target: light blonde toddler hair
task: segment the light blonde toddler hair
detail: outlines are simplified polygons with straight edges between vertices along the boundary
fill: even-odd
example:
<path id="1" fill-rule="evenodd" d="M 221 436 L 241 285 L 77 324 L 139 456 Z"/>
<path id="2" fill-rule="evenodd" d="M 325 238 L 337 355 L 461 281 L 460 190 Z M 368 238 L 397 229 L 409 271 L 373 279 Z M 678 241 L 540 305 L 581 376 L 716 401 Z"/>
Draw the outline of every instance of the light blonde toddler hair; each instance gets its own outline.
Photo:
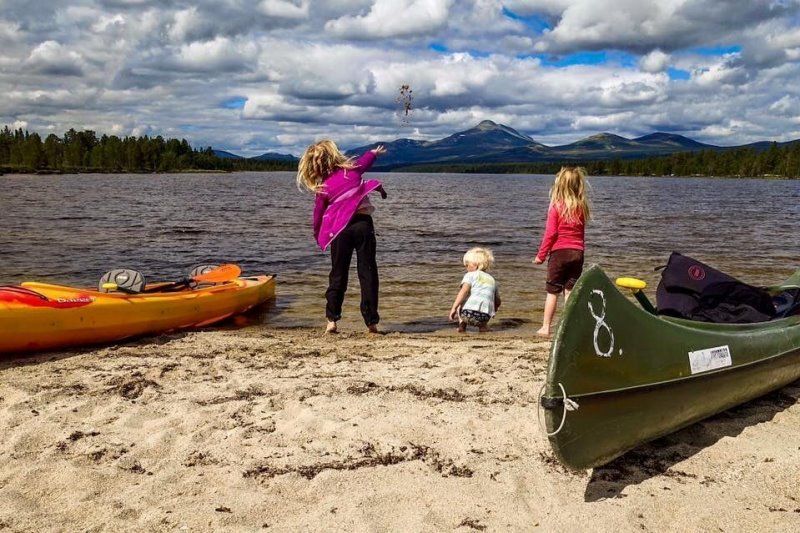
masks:
<path id="1" fill-rule="evenodd" d="M 576 221 L 581 214 L 584 221 L 588 221 L 590 217 L 590 208 L 588 200 L 588 186 L 586 182 L 586 170 L 581 167 L 562 167 L 557 174 L 550 193 L 550 204 L 558 206 L 561 215 L 570 221 Z"/>
<path id="2" fill-rule="evenodd" d="M 298 188 L 317 193 L 321 191 L 324 181 L 338 168 L 350 169 L 356 167 L 352 160 L 344 155 L 333 141 L 325 139 L 309 146 L 302 155 L 298 165 L 297 182 Z"/>
<path id="3" fill-rule="evenodd" d="M 463 257 L 463 264 L 466 268 L 469 264 L 474 264 L 480 271 L 487 271 L 491 269 L 494 264 L 494 256 L 491 250 L 484 248 L 476 247 L 467 251 Z"/>

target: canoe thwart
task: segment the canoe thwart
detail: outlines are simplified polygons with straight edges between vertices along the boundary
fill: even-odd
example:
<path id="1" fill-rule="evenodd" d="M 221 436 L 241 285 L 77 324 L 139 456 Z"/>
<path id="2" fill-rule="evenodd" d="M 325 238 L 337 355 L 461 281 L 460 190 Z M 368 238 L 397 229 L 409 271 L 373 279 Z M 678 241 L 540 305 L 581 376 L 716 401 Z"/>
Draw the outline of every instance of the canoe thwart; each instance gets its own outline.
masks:
<path id="1" fill-rule="evenodd" d="M 618 287 L 629 289 L 634 292 L 642 290 L 647 287 L 647 283 L 643 280 L 637 278 L 629 277 L 618 277 L 615 282 Z"/>

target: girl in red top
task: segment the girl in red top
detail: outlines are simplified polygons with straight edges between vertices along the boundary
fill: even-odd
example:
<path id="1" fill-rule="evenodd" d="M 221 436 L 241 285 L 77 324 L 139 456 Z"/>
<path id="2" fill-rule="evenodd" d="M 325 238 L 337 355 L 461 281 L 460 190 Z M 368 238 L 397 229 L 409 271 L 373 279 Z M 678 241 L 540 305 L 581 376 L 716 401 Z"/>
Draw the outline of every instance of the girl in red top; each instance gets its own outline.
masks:
<path id="1" fill-rule="evenodd" d="M 590 209 L 587 197 L 586 174 L 585 169 L 578 167 L 563 167 L 556 176 L 551 192 L 545 232 L 537 255 L 532 263 L 541 265 L 549 255 L 546 288 L 547 293 L 542 327 L 537 331 L 538 335 L 550 337 L 551 323 L 556 311 L 559 294 L 563 291 L 567 299 L 582 271 L 584 260 L 584 233 L 586 221 L 590 220 Z"/>

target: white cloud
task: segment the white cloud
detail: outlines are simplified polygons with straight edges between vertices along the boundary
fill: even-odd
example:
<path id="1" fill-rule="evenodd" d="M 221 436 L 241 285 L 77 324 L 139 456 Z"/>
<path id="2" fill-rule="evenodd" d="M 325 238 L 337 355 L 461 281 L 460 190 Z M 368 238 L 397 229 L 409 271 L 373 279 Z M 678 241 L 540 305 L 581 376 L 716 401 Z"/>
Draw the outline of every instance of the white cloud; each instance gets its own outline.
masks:
<path id="1" fill-rule="evenodd" d="M 193 7 L 179 11 L 174 14 L 174 21 L 170 27 L 168 33 L 172 40 L 179 42 L 190 40 L 195 36 L 207 35 L 212 32 L 213 28 L 211 21 L 207 21 L 198 11 L 196 7 Z"/>
<path id="2" fill-rule="evenodd" d="M 238 43 L 224 37 L 218 37 L 210 41 L 194 42 L 182 46 L 177 55 L 175 63 L 177 67 L 185 71 L 200 72 L 227 72 L 246 69 L 255 59 L 257 51 L 254 45 L 246 43 Z"/>
<path id="3" fill-rule="evenodd" d="M 742 64 L 733 58 L 730 58 L 719 62 L 709 67 L 696 70 L 692 73 L 692 79 L 702 86 L 709 86 L 714 87 L 722 85 L 739 85 L 744 83 L 749 79 L 749 74 Z"/>
<path id="4" fill-rule="evenodd" d="M 261 12 L 268 16 L 290 19 L 303 19 L 309 16 L 309 2 L 305 0 L 296 3 L 288 0 L 263 0 L 259 6 Z"/>
<path id="5" fill-rule="evenodd" d="M 83 73 L 83 58 L 79 53 L 69 49 L 57 42 L 52 40 L 48 40 L 37 45 L 31 52 L 26 62 L 27 66 L 38 73 L 59 76 L 81 76 Z"/>
<path id="6" fill-rule="evenodd" d="M 0 19 L 0 42 L 14 42 L 21 38 L 21 34 L 19 25 L 15 23 L 8 21 Z"/>
<path id="7" fill-rule="evenodd" d="M 359 15 L 348 15 L 326 22 L 325 29 L 330 33 L 340 37 L 354 40 L 376 38 L 388 38 L 430 34 L 446 25 L 452 0 L 376 0 L 367 14 Z"/>
<path id="8" fill-rule="evenodd" d="M 798 5 L 793 0 L 787 3 L 704 0 L 595 0 L 545 1 L 529 1 L 511 2 L 526 12 L 534 13 L 540 10 L 555 18 L 555 27 L 544 33 L 537 46 L 540 51 L 569 52 L 584 49 L 600 49 L 609 48 L 643 52 L 657 48 L 670 51 L 686 47 L 725 41 L 740 34 L 743 28 L 785 16 L 788 12 L 797 11 Z"/>
<path id="9" fill-rule="evenodd" d="M 563 143 L 604 130 L 625 135 L 639 135 L 656 130 L 679 131 L 703 141 L 725 144 L 772 138 L 786 140 L 797 131 L 800 112 L 800 2 L 713 2 L 709 0 L 619 0 L 479 0 L 439 1 L 407 0 L 195 0 L 83 0 L 72 2 L 41 0 L 1 0 L 0 31 L 0 125 L 24 118 L 32 130 L 57 132 L 89 124 L 100 132 L 128 134 L 134 131 L 186 137 L 195 145 L 212 145 L 256 153 L 272 148 L 296 152 L 317 137 L 330 136 L 346 147 L 405 135 L 423 139 L 438 138 L 486 119 L 508 124 L 550 144 Z M 398 122 L 398 87 L 411 84 L 416 99 L 411 127 Z M 610 50 L 611 61 L 598 64 L 569 64 L 587 50 Z M 675 82 L 666 75 L 670 66 L 690 73 L 690 80 Z M 503 8 L 534 19 L 534 24 L 507 15 Z M 539 32 L 535 17 L 547 21 L 553 30 Z M 537 46 L 548 55 L 531 56 Z"/>
<path id="10" fill-rule="evenodd" d="M 669 65 L 670 59 L 670 55 L 665 53 L 660 50 L 656 49 L 641 58 L 639 64 L 640 68 L 646 72 L 655 73 L 664 71 Z"/>
<path id="11" fill-rule="evenodd" d="M 769 110 L 779 113 L 786 114 L 795 114 L 800 113 L 800 98 L 787 95 L 784 96 L 770 105 Z"/>

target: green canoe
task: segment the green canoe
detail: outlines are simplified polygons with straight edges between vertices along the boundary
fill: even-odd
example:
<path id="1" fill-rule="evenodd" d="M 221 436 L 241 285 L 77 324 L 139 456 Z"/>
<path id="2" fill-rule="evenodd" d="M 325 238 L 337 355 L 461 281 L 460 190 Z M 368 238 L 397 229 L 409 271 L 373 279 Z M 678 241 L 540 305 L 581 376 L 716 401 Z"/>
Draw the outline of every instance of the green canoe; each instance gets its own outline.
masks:
<path id="1" fill-rule="evenodd" d="M 712 324 L 653 315 L 621 293 L 598 266 L 593 265 L 584 272 L 572 292 L 553 340 L 544 392 L 541 402 L 551 445 L 557 458 L 570 468 L 582 469 L 600 466 L 637 446 L 786 385 L 800 378 L 800 315 L 758 324 Z M 800 270 L 776 289 L 800 288 Z"/>

